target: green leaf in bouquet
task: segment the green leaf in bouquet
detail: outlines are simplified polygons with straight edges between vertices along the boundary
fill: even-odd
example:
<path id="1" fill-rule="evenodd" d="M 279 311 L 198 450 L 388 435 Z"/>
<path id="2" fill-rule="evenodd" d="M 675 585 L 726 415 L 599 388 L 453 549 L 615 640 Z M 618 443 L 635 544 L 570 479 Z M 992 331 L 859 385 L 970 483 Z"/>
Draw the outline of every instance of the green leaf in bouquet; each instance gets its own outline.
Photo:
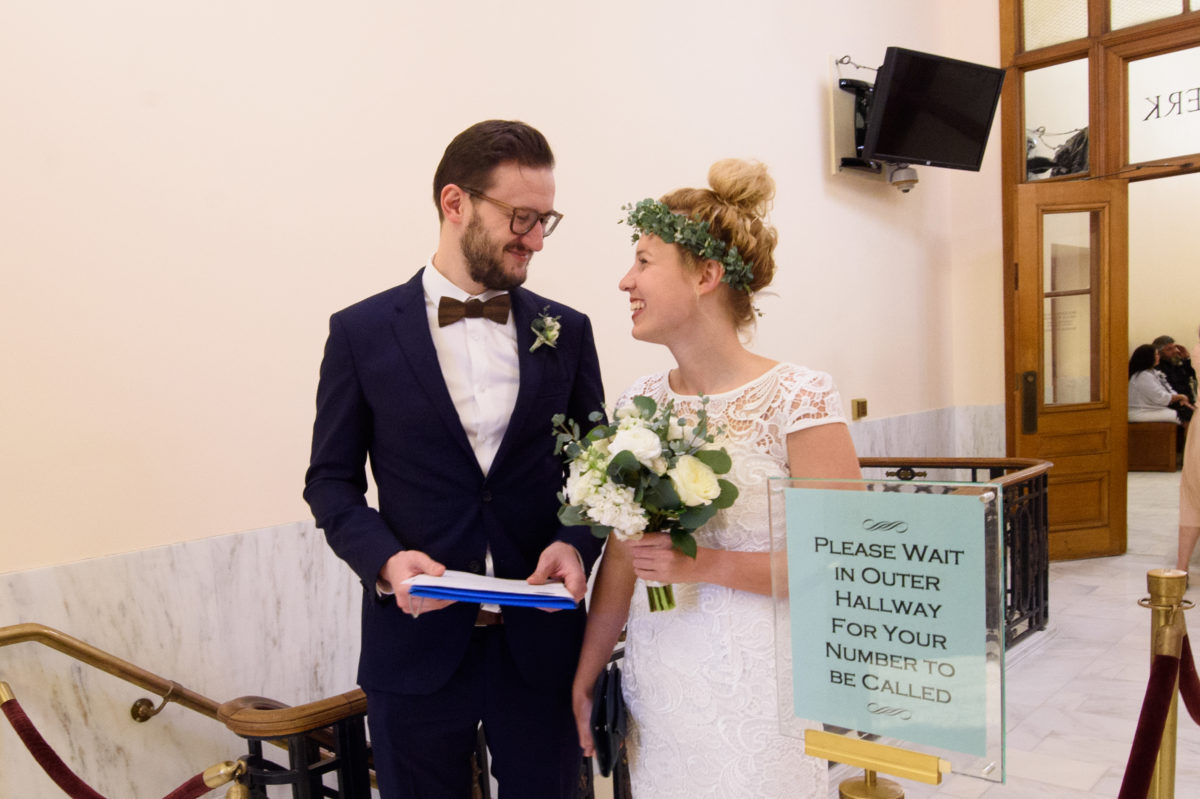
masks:
<path id="1" fill-rule="evenodd" d="M 576 526 L 591 525 L 592 523 L 585 515 L 582 507 L 578 505 L 564 505 L 559 508 L 557 515 L 560 523 L 565 526 Z"/>
<path id="2" fill-rule="evenodd" d="M 649 511 L 678 510 L 682 505 L 680 498 L 671 480 L 662 478 L 656 475 L 652 475 L 643 494 L 642 503 Z"/>
<path id="3" fill-rule="evenodd" d="M 679 525 L 689 531 L 697 529 L 711 519 L 716 513 L 718 509 L 714 503 L 689 507 L 679 516 Z"/>
<path id="4" fill-rule="evenodd" d="M 586 438 L 589 444 L 593 444 L 611 435 L 612 433 L 611 427 L 606 425 L 598 425 L 589 431 Z"/>
<path id="5" fill-rule="evenodd" d="M 602 421 L 605 417 L 603 411 L 593 411 L 587 416 L 588 420 L 594 423 L 598 423 Z"/>
<path id="6" fill-rule="evenodd" d="M 573 459 L 582 451 L 582 447 L 577 443 L 580 437 L 580 430 L 577 424 L 572 420 L 567 420 L 564 414 L 555 414 L 552 418 L 552 431 L 555 435 L 555 446 L 554 453 L 557 455 L 565 453 L 568 459 Z"/>
<path id="7" fill-rule="evenodd" d="M 674 530 L 670 533 L 673 548 L 679 551 L 683 554 L 694 559 L 697 557 L 697 545 L 691 533 L 685 530 Z"/>
<path id="8" fill-rule="evenodd" d="M 598 538 L 605 539 L 610 535 L 613 529 L 611 526 L 599 525 L 592 524 L 594 525 L 590 525 L 592 534 Z"/>
<path id="9" fill-rule="evenodd" d="M 715 474 L 723 474 L 728 472 L 732 466 L 732 462 L 730 457 L 724 449 L 701 449 L 694 453 L 695 457 L 709 467 Z"/>
<path id="10" fill-rule="evenodd" d="M 627 450 L 622 450 L 613 457 L 608 466 L 607 471 L 608 476 L 615 482 L 621 485 L 632 487 L 638 487 L 641 483 L 642 466 L 635 456 Z"/>
<path id="11" fill-rule="evenodd" d="M 722 479 L 717 480 L 721 490 L 719 496 L 713 501 L 712 505 L 717 509 L 724 509 L 732 506 L 739 494 L 739 490 L 732 482 Z"/>
<path id="12" fill-rule="evenodd" d="M 646 419 L 651 419 L 657 411 L 657 403 L 650 397 L 642 395 L 637 395 L 632 398 L 632 402 L 639 412 L 639 415 Z"/>

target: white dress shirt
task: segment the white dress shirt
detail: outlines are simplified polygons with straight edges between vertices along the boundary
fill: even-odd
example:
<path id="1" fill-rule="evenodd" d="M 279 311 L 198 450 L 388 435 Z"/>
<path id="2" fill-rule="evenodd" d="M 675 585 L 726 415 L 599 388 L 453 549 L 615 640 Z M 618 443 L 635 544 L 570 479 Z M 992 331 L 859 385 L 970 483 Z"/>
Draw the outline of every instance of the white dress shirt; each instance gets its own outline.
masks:
<path id="1" fill-rule="evenodd" d="M 437 270 L 431 257 L 424 270 L 423 277 L 427 315 L 442 374 L 470 444 L 485 475 L 489 472 L 515 406 L 519 385 L 519 367 L 515 321 L 511 312 L 507 324 L 499 324 L 484 317 L 466 318 L 441 328 L 438 323 L 438 305 L 443 296 L 465 302 L 470 298 L 485 301 L 507 292 L 488 290 L 479 295 L 471 295 L 459 288 Z M 485 574 L 495 575 L 489 546 L 485 559 Z M 499 605 L 483 604 L 482 610 L 500 611 Z"/>
<path id="2" fill-rule="evenodd" d="M 445 327 L 438 327 L 438 304 L 443 295 L 463 302 L 473 298 L 485 301 L 506 292 L 489 290 L 479 295 L 468 295 L 434 268 L 431 258 L 423 274 L 427 315 L 442 374 L 472 448 L 485 475 L 489 471 L 514 409 L 519 386 L 519 370 L 516 327 L 512 314 L 505 325 L 483 318 L 466 318 Z"/>

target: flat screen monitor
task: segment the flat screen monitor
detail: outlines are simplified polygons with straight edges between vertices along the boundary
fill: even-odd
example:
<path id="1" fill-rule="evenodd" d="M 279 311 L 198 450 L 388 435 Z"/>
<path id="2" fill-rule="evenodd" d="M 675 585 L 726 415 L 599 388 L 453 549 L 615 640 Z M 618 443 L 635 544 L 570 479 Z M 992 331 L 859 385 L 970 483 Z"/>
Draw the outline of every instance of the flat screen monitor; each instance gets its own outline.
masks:
<path id="1" fill-rule="evenodd" d="M 943 167 L 977 171 L 980 167 L 1003 82 L 1004 70 L 897 47 L 888 47 L 873 90 L 863 149 L 864 158 L 875 161 Z"/>

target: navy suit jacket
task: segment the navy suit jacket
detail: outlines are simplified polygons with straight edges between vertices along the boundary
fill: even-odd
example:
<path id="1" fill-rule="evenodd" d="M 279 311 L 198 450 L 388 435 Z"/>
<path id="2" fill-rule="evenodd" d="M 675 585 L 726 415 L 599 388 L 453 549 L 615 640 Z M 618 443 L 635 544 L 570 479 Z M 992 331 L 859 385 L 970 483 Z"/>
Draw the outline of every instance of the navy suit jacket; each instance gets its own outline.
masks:
<path id="1" fill-rule="evenodd" d="M 389 557 L 402 549 L 419 549 L 449 568 L 483 574 L 489 546 L 497 577 L 524 579 L 533 572 L 542 549 L 558 539 L 576 546 L 589 572 L 603 544 L 585 527 L 561 527 L 556 516 L 564 473 L 562 457 L 554 455 L 551 416 L 561 412 L 585 425 L 589 413 L 603 409 L 603 393 L 591 325 L 583 314 L 518 287 L 511 292 L 519 359 L 519 390 L 509 425 L 487 476 L 481 471 L 442 376 L 427 317 L 420 270 L 410 281 L 333 314 L 320 373 L 311 457 L 304 495 L 333 550 L 353 568 L 363 583 L 362 638 L 358 678 L 364 688 L 414 694 L 430 693 L 445 685 L 464 657 L 479 605 L 463 602 L 413 618 L 399 610 L 393 597 L 377 597 L 376 578 Z M 506 638 L 519 668 L 529 682 L 567 686 L 573 675 L 585 622 L 583 608 L 552 613 L 532 608 L 504 607 Z M 530 323 L 544 310 L 562 322 L 557 346 L 528 351 L 535 339 Z M 365 462 L 368 457 L 378 494 L 378 510 L 367 506 Z"/>

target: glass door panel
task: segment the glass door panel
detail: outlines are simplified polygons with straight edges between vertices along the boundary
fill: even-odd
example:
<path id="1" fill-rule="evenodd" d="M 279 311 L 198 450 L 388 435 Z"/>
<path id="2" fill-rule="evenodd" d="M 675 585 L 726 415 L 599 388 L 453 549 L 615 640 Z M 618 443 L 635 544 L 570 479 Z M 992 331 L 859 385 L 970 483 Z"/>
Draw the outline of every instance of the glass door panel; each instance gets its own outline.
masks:
<path id="1" fill-rule="evenodd" d="M 1179 15 L 1182 11 L 1182 5 L 1179 0 L 1111 0 L 1110 5 L 1111 30 L 1116 30 L 1151 21 L 1171 16 Z"/>
<path id="2" fill-rule="evenodd" d="M 1098 361 L 1100 348 L 1098 314 L 1097 273 L 1100 255 L 1094 244 L 1099 218 L 1098 212 L 1047 213 L 1042 217 L 1043 265 L 1042 304 L 1043 328 L 1042 372 L 1044 377 L 1043 405 L 1054 406 L 1092 403 L 1101 401 Z"/>
<path id="3" fill-rule="evenodd" d="M 1128 62 L 1128 111 L 1129 145 L 1128 162 L 1132 164 L 1200 152 L 1200 81 L 1200 46 Z"/>
<path id="4" fill-rule="evenodd" d="M 1025 104 L 1026 168 L 1028 182 L 1055 176 L 1084 173 L 1089 170 L 1088 105 L 1089 80 L 1087 59 L 1079 59 L 1044 68 L 1023 72 Z"/>
<path id="5" fill-rule="evenodd" d="M 1051 45 L 1082 38 L 1087 35 L 1087 0 L 1024 0 L 1022 7 L 1024 35 L 1024 49 L 1028 51 Z"/>

